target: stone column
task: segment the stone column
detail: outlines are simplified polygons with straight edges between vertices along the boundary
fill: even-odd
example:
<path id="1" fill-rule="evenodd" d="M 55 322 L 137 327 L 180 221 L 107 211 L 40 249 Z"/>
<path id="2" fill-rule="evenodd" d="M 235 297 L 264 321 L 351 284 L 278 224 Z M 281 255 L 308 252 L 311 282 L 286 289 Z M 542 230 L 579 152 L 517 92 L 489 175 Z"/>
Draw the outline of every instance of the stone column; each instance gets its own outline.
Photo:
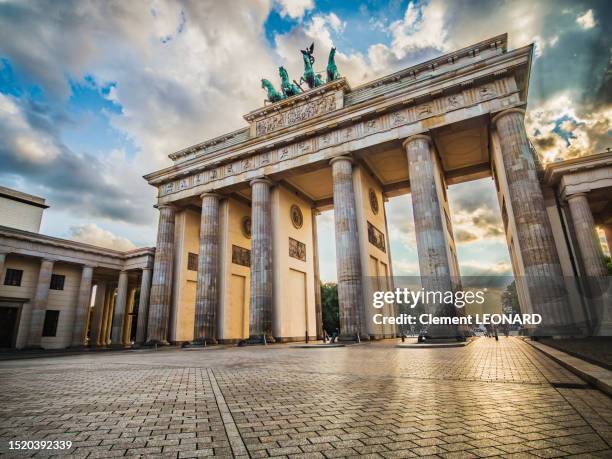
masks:
<path id="1" fill-rule="evenodd" d="M 530 299 L 535 312 L 542 314 L 543 321 L 535 333 L 541 336 L 547 335 L 572 334 L 579 332 L 573 321 L 558 255 L 556 248 L 550 223 L 545 207 L 543 194 L 537 174 L 536 164 L 529 143 L 524 125 L 524 109 L 509 109 L 497 114 L 492 120 L 498 132 L 504 168 L 507 180 L 510 200 L 516 228 Z"/>
<path id="2" fill-rule="evenodd" d="M 356 340 L 361 334 L 361 338 L 368 338 L 363 334 L 362 313 L 363 301 L 362 280 L 360 260 L 359 241 L 352 172 L 353 159 L 343 156 L 334 158 L 330 161 L 333 177 L 333 196 L 335 227 L 338 289 L 339 305 L 340 340 Z"/>
<path id="3" fill-rule="evenodd" d="M 3 252 L 0 252 L 0 277 L 1 275 L 0 282 L 3 283 L 4 281 L 4 277 L 3 275 L 4 271 L 4 267 L 6 259 L 7 254 Z"/>
<path id="4" fill-rule="evenodd" d="M 432 142 L 429 136 L 419 134 L 406 139 L 403 144 L 407 154 L 409 169 L 410 185 L 421 281 L 422 286 L 425 291 L 446 293 L 453 290 L 452 277 L 445 235 L 441 201 L 436 184 L 436 175 L 437 171 L 435 153 Z M 426 327 L 429 338 L 453 338 L 458 336 L 458 330 L 456 326 L 442 325 L 433 325 Z M 458 315 L 453 304 L 425 304 L 425 311 L 436 316 L 453 316 Z"/>
<path id="5" fill-rule="evenodd" d="M 38 279 L 35 291 L 34 297 L 31 303 L 32 310 L 31 314 L 29 336 L 27 346 L 35 348 L 41 346 L 41 341 L 44 323 L 51 278 L 54 264 L 54 260 L 44 259 L 41 262 Z"/>
<path id="6" fill-rule="evenodd" d="M 119 275 L 118 288 L 114 311 L 112 324 L 111 341 L 112 345 L 123 345 L 123 332 L 126 316 L 128 292 L 128 271 L 121 271 Z"/>
<path id="7" fill-rule="evenodd" d="M 159 219 L 157 241 L 153 272 L 150 300 L 147 333 L 147 344 L 167 344 L 168 326 L 172 296 L 175 225 L 175 207 L 168 205 L 159 205 L 160 215 Z"/>
<path id="8" fill-rule="evenodd" d="M 577 193 L 567 197 L 571 216 L 586 276 L 583 280 L 588 294 L 588 300 L 592 304 L 594 320 L 591 326 L 593 333 L 600 335 L 612 335 L 612 317 L 610 291 L 607 267 L 604 260 L 604 253 L 596 229 L 594 219 L 585 193 Z"/>
<path id="9" fill-rule="evenodd" d="M 567 197 L 571 215 L 582 259 L 587 276 L 592 277 L 601 277 L 607 275 L 607 269 L 604 260 L 604 254 L 597 234 L 593 216 L 588 202 L 587 197 L 584 193 L 577 193 Z"/>
<path id="10" fill-rule="evenodd" d="M 265 178 L 259 178 L 251 181 L 252 197 L 252 221 L 250 295 L 250 318 L 249 329 L 250 341 L 262 341 L 264 334 L 268 341 L 274 341 L 272 334 L 273 279 L 272 241 L 271 202 L 271 190 L 272 182 Z"/>
<path id="11" fill-rule="evenodd" d="M 315 302 L 316 324 L 316 331 L 317 339 L 323 339 L 323 327 L 322 312 L 321 289 L 318 248 L 318 241 L 317 222 L 316 217 L 320 215 L 320 211 L 313 208 L 311 211 L 312 216 L 313 258 L 314 281 L 315 287 Z"/>
<path id="12" fill-rule="evenodd" d="M 102 326 L 104 317 L 104 312 L 106 292 L 106 281 L 96 281 L 96 292 L 94 302 L 94 312 L 91 327 L 90 346 L 99 346 L 101 337 Z"/>
<path id="13" fill-rule="evenodd" d="M 147 337 L 146 337 L 148 313 L 149 298 L 151 282 L 151 276 L 152 272 L 151 268 L 143 268 L 142 272 L 138 310 L 138 318 L 136 338 L 136 344 L 141 344 L 145 342 Z"/>
<path id="14" fill-rule="evenodd" d="M 137 288 L 136 286 L 131 286 L 128 291 L 128 299 L 127 301 L 125 317 L 123 329 L 122 343 L 126 346 L 131 346 L 131 335 L 133 315 L 134 308 L 135 296 Z"/>
<path id="15" fill-rule="evenodd" d="M 74 324 L 73 328 L 72 347 L 82 347 L 86 344 L 87 332 L 89 321 L 90 305 L 92 284 L 93 268 L 92 266 L 83 266 L 76 307 Z"/>
<path id="16" fill-rule="evenodd" d="M 219 237 L 219 204 L 220 196 L 212 193 L 201 194 L 202 204 L 199 249 L 194 330 L 194 343 L 216 343 L 216 311 L 218 303 Z"/>
<path id="17" fill-rule="evenodd" d="M 111 284 L 107 290 L 105 301 L 103 323 L 100 342 L 100 345 L 105 346 L 110 344 L 110 330 L 112 322 L 112 315 L 114 307 L 115 297 L 115 292 L 116 288 L 114 284 Z"/>

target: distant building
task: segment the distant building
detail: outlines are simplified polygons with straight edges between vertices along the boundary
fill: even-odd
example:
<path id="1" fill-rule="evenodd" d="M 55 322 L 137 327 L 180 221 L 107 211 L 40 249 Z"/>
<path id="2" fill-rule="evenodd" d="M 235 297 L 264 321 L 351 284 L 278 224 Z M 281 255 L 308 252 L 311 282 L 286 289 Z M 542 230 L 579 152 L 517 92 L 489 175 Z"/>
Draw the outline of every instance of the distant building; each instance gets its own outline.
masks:
<path id="1" fill-rule="evenodd" d="M 0 348 L 62 348 L 95 345 L 106 346 L 112 342 L 123 347 L 136 339 L 137 332 L 144 333 L 148 303 L 148 293 L 155 248 L 144 248 L 123 252 L 39 234 L 43 213 L 47 206 L 44 199 L 0 186 Z M 137 313 L 144 310 L 139 324 Z"/>
<path id="2" fill-rule="evenodd" d="M 45 203 L 45 199 L 0 186 L 0 224 L 4 226 L 10 227 L 36 233 L 40 232 L 40 227 L 44 210 L 49 207 Z"/>

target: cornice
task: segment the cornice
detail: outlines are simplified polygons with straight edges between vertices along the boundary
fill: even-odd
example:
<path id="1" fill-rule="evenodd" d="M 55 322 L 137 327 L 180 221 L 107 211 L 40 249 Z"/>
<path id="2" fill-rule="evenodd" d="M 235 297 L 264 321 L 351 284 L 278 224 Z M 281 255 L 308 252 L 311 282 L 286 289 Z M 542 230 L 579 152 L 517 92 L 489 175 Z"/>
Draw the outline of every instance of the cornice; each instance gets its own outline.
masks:
<path id="1" fill-rule="evenodd" d="M 486 81 L 515 69 L 528 65 L 531 51 L 531 45 L 505 53 L 493 56 L 481 61 L 468 63 L 464 67 L 440 74 L 409 87 L 384 96 L 379 96 L 326 114 L 298 125 L 282 129 L 271 134 L 250 139 L 240 144 L 232 146 L 209 155 L 202 155 L 143 176 L 152 186 L 158 186 L 168 181 L 173 180 L 255 154 L 284 146 L 343 125 L 347 125 L 372 115 L 418 103 L 440 93 L 452 93 L 465 87 Z M 432 85 L 442 85 L 447 82 L 451 83 L 441 89 L 432 89 Z"/>

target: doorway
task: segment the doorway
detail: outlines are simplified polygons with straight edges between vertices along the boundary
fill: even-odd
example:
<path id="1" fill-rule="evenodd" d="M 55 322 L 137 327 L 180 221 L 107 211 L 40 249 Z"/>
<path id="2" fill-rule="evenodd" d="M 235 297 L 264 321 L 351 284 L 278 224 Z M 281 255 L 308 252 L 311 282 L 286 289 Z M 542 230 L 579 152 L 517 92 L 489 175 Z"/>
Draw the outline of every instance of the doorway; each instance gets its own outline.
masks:
<path id="1" fill-rule="evenodd" d="M 12 306 L 4 305 L 0 307 L 0 349 L 14 348 L 17 332 L 18 321 L 21 307 L 17 306 Z"/>

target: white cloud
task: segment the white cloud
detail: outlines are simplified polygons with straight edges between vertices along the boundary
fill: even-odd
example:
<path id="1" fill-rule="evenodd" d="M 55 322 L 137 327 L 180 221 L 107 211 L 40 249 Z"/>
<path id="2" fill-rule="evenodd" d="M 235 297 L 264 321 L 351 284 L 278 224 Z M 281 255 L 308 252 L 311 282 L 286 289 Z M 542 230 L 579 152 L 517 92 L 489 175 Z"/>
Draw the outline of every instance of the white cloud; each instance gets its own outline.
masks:
<path id="1" fill-rule="evenodd" d="M 314 0 L 276 0 L 280 7 L 280 14 L 284 17 L 288 16 L 294 19 L 301 19 L 307 11 L 314 8 Z"/>
<path id="2" fill-rule="evenodd" d="M 60 154 L 60 148 L 55 137 L 47 133 L 42 132 L 33 128 L 27 119 L 25 111 L 13 97 L 0 93 L 0 139 L 1 149 L 11 150 L 16 157 L 16 161 L 27 163 L 47 164 Z"/>
<path id="3" fill-rule="evenodd" d="M 118 236 L 107 230 L 101 228 L 95 224 L 89 223 L 71 227 L 69 231 L 69 238 L 75 241 L 89 244 L 101 247 L 122 251 L 126 251 L 134 249 L 136 247 L 129 239 Z"/>
<path id="4" fill-rule="evenodd" d="M 590 9 L 585 12 L 585 13 L 581 15 L 576 18 L 576 22 L 584 29 L 589 29 L 593 28 L 596 24 L 596 21 L 594 17 L 593 11 L 594 10 Z"/>
<path id="5" fill-rule="evenodd" d="M 432 0 L 427 3 L 417 5 L 413 2 L 409 3 L 403 19 L 392 23 L 389 28 L 392 36 L 392 50 L 400 60 L 409 52 L 425 48 L 432 48 L 441 51 L 447 49 L 447 33 L 445 25 L 445 9 L 442 2 L 436 0 Z"/>

